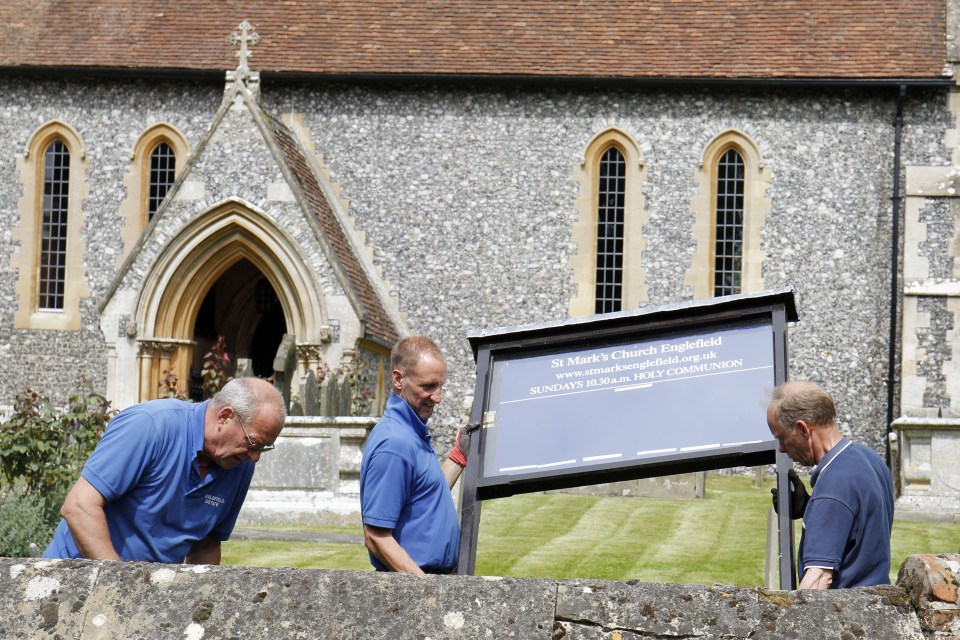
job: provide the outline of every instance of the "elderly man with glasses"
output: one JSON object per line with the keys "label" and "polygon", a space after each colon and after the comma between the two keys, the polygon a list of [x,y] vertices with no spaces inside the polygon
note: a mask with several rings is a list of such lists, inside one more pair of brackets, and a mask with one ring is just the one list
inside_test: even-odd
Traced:
{"label": "elderly man with glasses", "polygon": [[149,561],[171,563],[220,564],[221,542],[229,538],[261,454],[274,448],[273,444],[283,427],[286,413],[281,395],[269,382],[254,378],[242,378],[229,381],[212,400],[195,404],[173,399],[152,400],[127,408],[111,421],[61,508],[62,519],[43,557]]}

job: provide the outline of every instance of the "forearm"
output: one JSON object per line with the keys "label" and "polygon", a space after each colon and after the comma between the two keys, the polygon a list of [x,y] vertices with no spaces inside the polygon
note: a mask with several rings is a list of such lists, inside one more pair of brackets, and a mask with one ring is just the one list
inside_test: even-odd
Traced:
{"label": "forearm", "polygon": [[806,569],[799,586],[798,589],[819,589],[824,590],[829,589],[832,583],[832,578],[833,570],[825,569],[814,567]]}
{"label": "forearm", "polygon": [[188,564],[198,564],[219,565],[221,561],[221,542],[208,537],[196,542],[186,556],[185,561]]}
{"label": "forearm", "polygon": [[464,468],[448,458],[441,464],[442,472],[447,482],[448,486],[451,490],[459,478]]}
{"label": "forearm", "polygon": [[366,548],[383,564],[392,571],[423,575],[424,573],[392,535],[392,530],[364,525],[364,540]]}
{"label": "forearm", "polygon": [[61,510],[61,514],[66,522],[76,545],[82,557],[99,560],[120,560],[111,540],[104,507],[105,501],[96,489],[81,477],[71,490],[67,497]]}

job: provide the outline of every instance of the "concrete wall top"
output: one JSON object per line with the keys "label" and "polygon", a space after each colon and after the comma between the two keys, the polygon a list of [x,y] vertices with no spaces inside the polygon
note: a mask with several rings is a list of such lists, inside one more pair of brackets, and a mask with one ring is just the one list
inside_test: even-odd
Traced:
{"label": "concrete wall top", "polygon": [[909,639],[957,637],[935,634],[960,628],[955,596],[960,555],[912,557],[901,570],[901,585],[825,592],[768,591],[756,588],[625,582],[444,576],[418,577],[361,572],[0,558],[0,638],[71,638],[75,639],[142,638],[267,638],[283,640],[312,638],[469,639],[574,640],[677,638],[830,638]]}

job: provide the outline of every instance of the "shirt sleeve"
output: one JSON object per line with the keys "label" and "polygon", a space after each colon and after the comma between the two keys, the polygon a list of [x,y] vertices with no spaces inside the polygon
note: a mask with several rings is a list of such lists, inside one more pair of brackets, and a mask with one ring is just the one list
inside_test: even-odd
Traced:
{"label": "shirt sleeve", "polygon": [[365,476],[364,498],[361,506],[363,523],[373,526],[391,529],[395,528],[404,506],[407,502],[413,473],[412,466],[402,457],[391,451],[377,451],[369,461]]}
{"label": "shirt sleeve", "polygon": [[803,571],[809,568],[839,569],[841,560],[854,523],[854,513],[840,501],[830,498],[811,499],[806,509],[803,520],[804,532],[804,546],[801,561]]}
{"label": "shirt sleeve", "polygon": [[138,483],[145,470],[149,467],[156,454],[157,443],[156,432],[152,419],[143,413],[134,411],[119,414],[109,424],[102,438],[85,464],[81,474],[107,501],[113,501],[126,493]]}

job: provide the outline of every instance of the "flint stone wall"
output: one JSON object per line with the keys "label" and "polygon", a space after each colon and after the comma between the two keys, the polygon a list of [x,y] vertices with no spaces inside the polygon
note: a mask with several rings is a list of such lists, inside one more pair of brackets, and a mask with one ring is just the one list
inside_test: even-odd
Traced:
{"label": "flint stone wall", "polygon": [[464,576],[412,576],[358,572],[0,558],[0,638],[124,639],[137,638],[239,639],[364,638],[417,639],[624,640],[694,638],[916,639],[957,637],[960,627],[956,601],[960,556],[912,556],[903,565],[898,585],[828,592],[769,591],[756,588],[578,580],[519,579]]}

